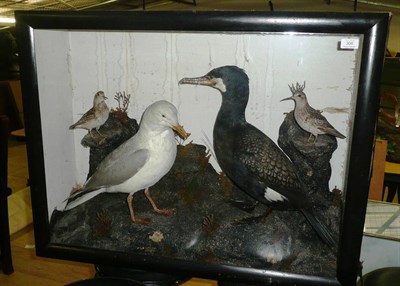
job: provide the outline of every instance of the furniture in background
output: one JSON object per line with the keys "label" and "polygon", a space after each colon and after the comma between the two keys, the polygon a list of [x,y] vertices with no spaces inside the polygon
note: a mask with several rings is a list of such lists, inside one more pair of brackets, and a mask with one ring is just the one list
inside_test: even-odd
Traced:
{"label": "furniture in background", "polygon": [[[375,144],[374,153],[372,172],[369,194],[369,199],[377,201],[383,201],[385,194],[385,188],[388,188],[387,202],[392,202],[395,195],[400,189],[400,164],[386,161],[387,147],[387,140],[376,140]],[[398,195],[398,200],[400,199]]]}
{"label": "furniture in background", "polygon": [[386,162],[385,167],[384,188],[388,186],[388,193],[386,201],[388,202],[392,202],[393,201],[396,194],[396,192],[398,196],[397,199],[397,203],[400,203],[400,198],[399,194],[400,190],[400,164],[396,163],[388,162]]}
{"label": "furniture in background", "polygon": [[373,159],[372,175],[370,185],[369,195],[368,199],[380,201],[383,199],[384,182],[385,176],[386,151],[387,152],[387,140],[376,140],[375,143]]}
{"label": "furniture in background", "polygon": [[9,132],[23,128],[23,125],[19,109],[11,86],[8,81],[0,81],[0,116],[3,115],[7,116],[9,120]]}

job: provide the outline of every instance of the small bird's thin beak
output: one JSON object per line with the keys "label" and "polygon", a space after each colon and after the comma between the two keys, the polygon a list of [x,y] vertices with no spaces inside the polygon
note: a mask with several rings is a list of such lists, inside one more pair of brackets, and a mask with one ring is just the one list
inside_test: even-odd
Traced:
{"label": "small bird's thin beak", "polygon": [[184,126],[182,126],[178,124],[179,125],[172,126],[173,130],[177,132],[180,137],[185,140],[190,136],[190,133],[187,133],[183,127]]}
{"label": "small bird's thin beak", "polygon": [[182,78],[178,83],[179,85],[182,84],[202,85],[207,86],[213,86],[215,83],[215,81],[211,78],[208,76],[201,76],[203,77],[187,78]]}
{"label": "small bird's thin beak", "polygon": [[293,100],[293,97],[289,97],[285,98],[279,101],[281,102],[287,100]]}

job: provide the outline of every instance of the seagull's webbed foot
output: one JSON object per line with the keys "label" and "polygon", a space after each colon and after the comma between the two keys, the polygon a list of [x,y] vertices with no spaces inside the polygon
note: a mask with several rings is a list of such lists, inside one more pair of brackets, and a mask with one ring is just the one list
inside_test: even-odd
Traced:
{"label": "seagull's webbed foot", "polygon": [[136,224],[147,225],[149,225],[151,223],[151,219],[147,218],[142,219],[136,218],[131,220],[133,221],[132,222]]}
{"label": "seagull's webbed foot", "polygon": [[176,213],[176,209],[175,208],[169,209],[165,209],[153,208],[156,213],[166,216],[169,216],[175,213]]}
{"label": "seagull's webbed foot", "polygon": [[175,208],[171,209],[159,209],[152,198],[151,199],[150,193],[148,187],[144,192],[147,198],[151,204],[155,212],[162,215],[167,216],[169,216],[175,213],[176,211],[176,209]]}

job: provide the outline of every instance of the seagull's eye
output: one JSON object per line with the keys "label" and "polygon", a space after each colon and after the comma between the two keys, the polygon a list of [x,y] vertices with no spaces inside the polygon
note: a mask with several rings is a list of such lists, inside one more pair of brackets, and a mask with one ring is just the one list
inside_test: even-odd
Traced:
{"label": "seagull's eye", "polygon": [[167,117],[163,114],[160,115],[164,118]]}

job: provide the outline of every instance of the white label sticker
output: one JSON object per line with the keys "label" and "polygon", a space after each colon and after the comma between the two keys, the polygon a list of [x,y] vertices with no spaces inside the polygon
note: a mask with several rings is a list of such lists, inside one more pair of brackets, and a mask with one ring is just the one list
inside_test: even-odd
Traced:
{"label": "white label sticker", "polygon": [[342,39],[340,42],[340,48],[343,49],[358,49],[359,45],[359,39]]}

